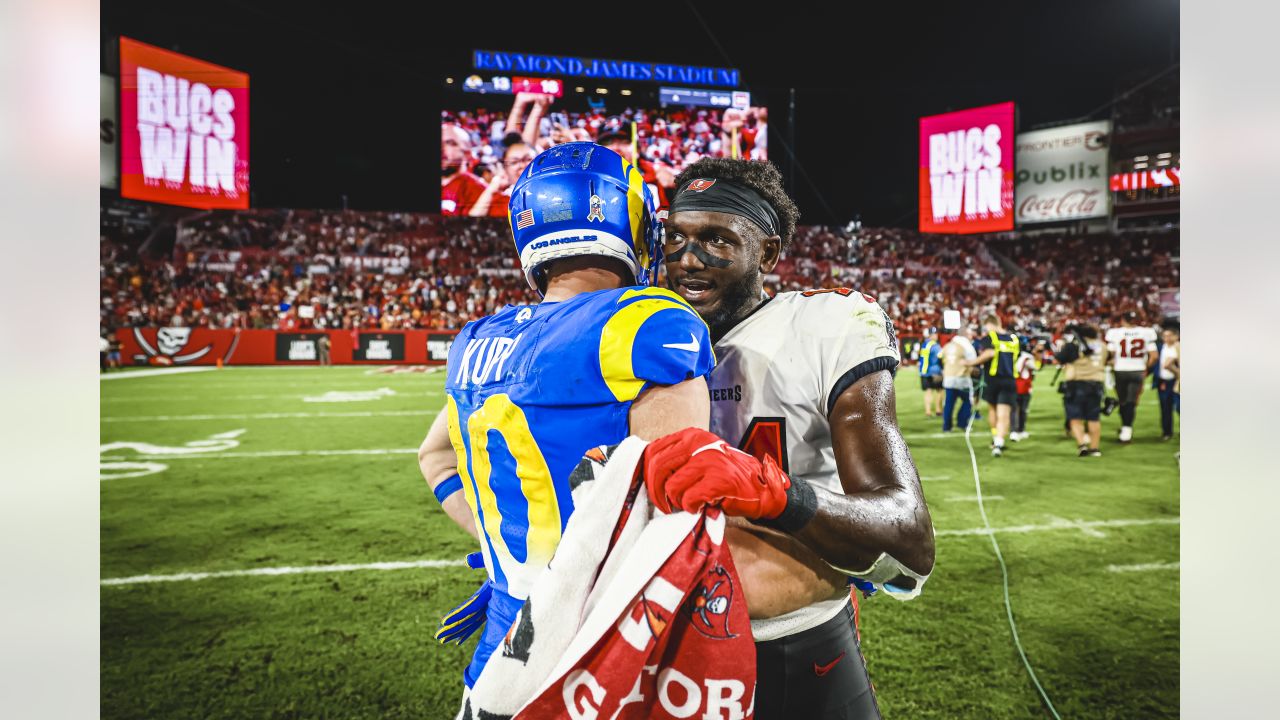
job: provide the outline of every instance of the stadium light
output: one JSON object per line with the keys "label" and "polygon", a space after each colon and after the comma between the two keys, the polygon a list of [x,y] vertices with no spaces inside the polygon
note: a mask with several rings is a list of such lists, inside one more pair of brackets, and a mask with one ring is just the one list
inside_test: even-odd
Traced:
{"label": "stadium light", "polygon": [[596,88],[595,91],[596,93],[601,95],[608,94],[608,91],[609,92],[607,88]]}
{"label": "stadium light", "polygon": [[584,92],[584,87],[580,86],[576,86],[575,89],[576,92],[580,93]]}
{"label": "stadium light", "polygon": [[455,79],[451,77],[447,77],[449,78],[446,78],[446,83],[449,84],[453,84]]}
{"label": "stadium light", "polygon": [[628,89],[622,89],[619,94],[626,96],[630,96],[632,93],[632,91]]}

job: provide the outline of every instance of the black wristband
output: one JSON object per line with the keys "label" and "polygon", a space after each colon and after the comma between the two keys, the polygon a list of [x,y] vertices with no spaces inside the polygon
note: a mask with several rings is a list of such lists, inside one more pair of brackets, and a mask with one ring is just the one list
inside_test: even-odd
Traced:
{"label": "black wristband", "polygon": [[817,511],[817,501],[816,494],[811,484],[802,479],[792,477],[790,487],[786,490],[787,504],[783,512],[775,518],[760,521],[760,524],[793,534],[805,527],[814,517]]}

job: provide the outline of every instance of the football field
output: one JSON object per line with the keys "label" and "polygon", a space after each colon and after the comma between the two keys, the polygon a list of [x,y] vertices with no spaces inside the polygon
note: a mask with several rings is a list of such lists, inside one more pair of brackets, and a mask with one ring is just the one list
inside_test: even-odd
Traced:
{"label": "football field", "polygon": [[[101,382],[101,716],[114,718],[449,718],[457,709],[462,669],[473,645],[443,647],[432,639],[438,618],[476,589],[481,574],[462,565],[475,542],[446,518],[416,469],[416,449],[443,400],[443,372],[393,372],[371,367],[239,368],[179,373],[119,372]],[[1002,459],[989,457],[986,419],[975,422],[973,437],[987,513],[1007,563],[1013,610],[1022,643],[1043,687],[1063,718],[1175,718],[1179,699],[1179,483],[1176,441],[1161,443],[1155,393],[1143,394],[1133,445],[1117,445],[1118,414],[1103,419],[1103,458],[1077,458],[1074,443],[1062,434],[1062,402],[1042,372],[1031,407],[1030,439],[1013,445]],[[899,418],[922,478],[938,537],[936,568],[921,597],[907,604],[878,596],[862,602],[862,645],[886,718],[1049,718],[1016,652],[1003,603],[1001,572],[978,510],[973,473],[963,433],[942,434],[938,419],[925,420],[915,369],[904,369],[898,378]]]}

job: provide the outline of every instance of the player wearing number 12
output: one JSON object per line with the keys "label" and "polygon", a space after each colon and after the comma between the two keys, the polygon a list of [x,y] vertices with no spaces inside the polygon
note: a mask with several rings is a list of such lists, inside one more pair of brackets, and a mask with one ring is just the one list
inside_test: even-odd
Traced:
{"label": "player wearing number 12", "polygon": [[466,325],[453,342],[447,366],[446,406],[430,430],[419,453],[420,469],[451,517],[478,538],[488,580],[479,592],[443,621],[438,639],[460,642],[486,622],[485,630],[463,678],[471,688],[491,655],[502,642],[523,602],[555,551],[573,508],[569,475],[591,448],[618,443],[632,434],[649,440],[689,426],[706,427],[709,401],[704,377],[715,364],[706,325],[685,301],[671,291],[648,286],[662,257],[653,199],[636,168],[614,152],[591,143],[569,143],[549,149],[533,159],[514,185],[509,210],[514,238],[528,283],[544,297],[541,304],[505,307],[493,315]]}
{"label": "player wearing number 12", "polygon": [[1122,425],[1119,432],[1119,442],[1124,443],[1131,442],[1137,407],[1148,368],[1156,364],[1157,340],[1153,327],[1136,327],[1137,313],[1129,312],[1124,315],[1122,324],[1107,330],[1104,339],[1111,354]]}

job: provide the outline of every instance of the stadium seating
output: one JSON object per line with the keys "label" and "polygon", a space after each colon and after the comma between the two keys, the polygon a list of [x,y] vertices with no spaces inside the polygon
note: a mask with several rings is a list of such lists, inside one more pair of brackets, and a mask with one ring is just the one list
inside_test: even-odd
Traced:
{"label": "stadium seating", "polygon": [[[100,255],[102,326],[109,331],[120,327],[180,325],[225,328],[283,328],[455,329],[508,303],[537,302],[517,266],[504,219],[448,218],[427,214],[313,210],[260,210],[193,213],[176,220],[151,213],[147,207],[118,201],[103,206]],[[901,335],[912,336],[937,323],[943,308],[960,309],[972,318],[989,309],[998,309],[1012,326],[1033,332],[1058,330],[1067,320],[1108,321],[1131,309],[1152,323],[1161,318],[1157,289],[1178,286],[1178,233],[1060,235],[1001,240],[925,235],[899,228],[869,228],[855,234],[823,226],[804,226],[767,283],[771,292],[808,288],[850,286],[876,297],[894,320]]]}

